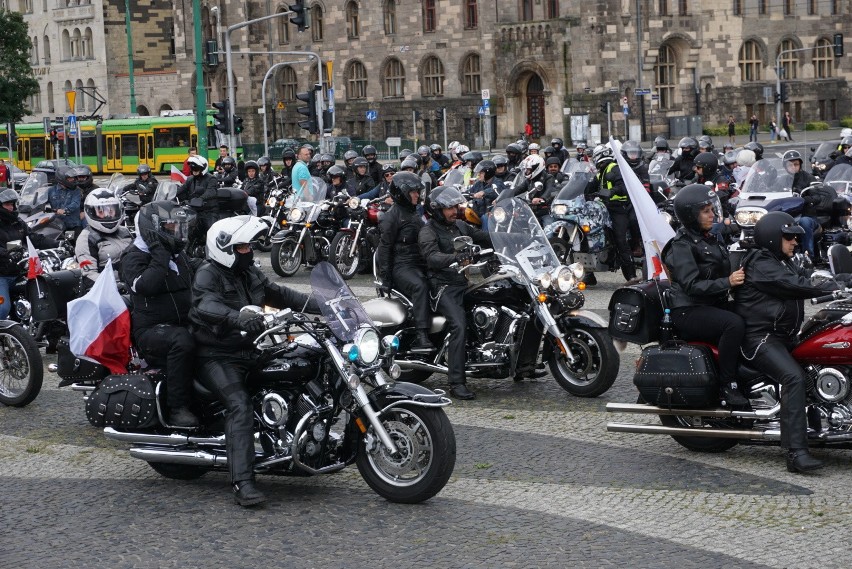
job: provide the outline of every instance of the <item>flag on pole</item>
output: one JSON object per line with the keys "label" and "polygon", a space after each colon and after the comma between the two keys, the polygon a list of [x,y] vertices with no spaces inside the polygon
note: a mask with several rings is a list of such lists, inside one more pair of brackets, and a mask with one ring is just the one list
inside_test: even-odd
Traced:
{"label": "flag on pole", "polygon": [[28,261],[27,280],[34,279],[44,273],[43,267],[37,250],[28,237],[26,238],[28,251]]}
{"label": "flag on pole", "polygon": [[170,180],[176,182],[182,183],[186,181],[187,177],[178,169],[172,164],[170,172]]}
{"label": "flag on pole", "polygon": [[69,348],[74,355],[95,360],[108,368],[112,374],[126,373],[126,366],[130,359],[130,313],[117,289],[111,259],[95,282],[91,290],[85,295],[68,303]]}
{"label": "flag on pole", "polygon": [[666,220],[659,212],[655,203],[632,169],[621,154],[619,146],[611,136],[610,144],[636,215],[640,229],[646,257],[646,277],[651,278],[657,278],[668,280],[662,266],[661,253],[663,248],[675,235],[674,231]]}

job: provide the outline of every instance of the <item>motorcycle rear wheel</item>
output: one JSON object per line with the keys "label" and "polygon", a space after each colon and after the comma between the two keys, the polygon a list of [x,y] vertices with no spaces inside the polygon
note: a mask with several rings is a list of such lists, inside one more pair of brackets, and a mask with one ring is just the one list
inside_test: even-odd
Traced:
{"label": "motorcycle rear wheel", "polygon": [[341,275],[345,280],[349,280],[357,273],[360,261],[360,247],[356,247],[356,251],[354,256],[350,256],[353,240],[353,234],[346,232],[337,232],[330,243],[329,252],[329,262],[337,268]]}
{"label": "motorcycle rear wheel", "polygon": [[291,236],[278,243],[273,243],[271,251],[271,264],[274,271],[279,275],[283,277],[289,277],[295,275],[302,265],[303,251],[298,245],[296,239]]}
{"label": "motorcycle rear wheel", "polygon": [[19,323],[7,328],[0,330],[0,403],[8,406],[19,407],[24,407],[34,400],[40,392],[43,382],[43,362],[39,348],[32,336]]}
{"label": "motorcycle rear wheel", "polygon": [[209,470],[202,466],[156,462],[148,462],[149,466],[161,475],[169,479],[182,480],[195,480],[205,475]]}
{"label": "motorcycle rear wheel", "polygon": [[577,361],[573,364],[569,363],[558,344],[554,342],[548,361],[551,372],[558,384],[570,394],[581,397],[596,397],[607,391],[615,381],[619,367],[619,357],[611,338],[606,330],[597,328],[576,327],[566,332],[565,339]]}
{"label": "motorcycle rear wheel", "polygon": [[399,456],[392,456],[378,440],[373,450],[367,450],[366,445],[361,442],[356,460],[359,471],[367,484],[378,494],[389,501],[399,503],[417,503],[427,500],[439,492],[446,484],[453,472],[456,458],[456,441],[452,425],[442,409],[403,405],[391,409],[380,416],[382,424],[399,450]]}
{"label": "motorcycle rear wheel", "polygon": [[[677,443],[691,451],[707,453],[719,453],[724,452],[736,446],[739,442],[735,439],[704,437],[695,437],[671,436]],[[687,428],[692,427],[691,423],[685,420],[688,418],[669,415],[659,415],[659,419],[664,426],[670,427]]]}

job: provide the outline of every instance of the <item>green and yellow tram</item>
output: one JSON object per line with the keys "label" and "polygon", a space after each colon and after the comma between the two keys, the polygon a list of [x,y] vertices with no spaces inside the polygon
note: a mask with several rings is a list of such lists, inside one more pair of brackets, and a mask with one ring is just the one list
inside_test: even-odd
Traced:
{"label": "green and yellow tram", "polygon": [[[148,164],[154,172],[169,172],[172,165],[181,169],[190,147],[197,147],[198,135],[194,115],[189,114],[181,116],[153,117],[137,117],[96,121],[82,121],[77,124],[80,139],[81,157],[77,157],[74,137],[68,140],[67,158],[88,165],[96,174],[135,173],[139,164]],[[56,154],[64,155],[64,132],[58,132],[59,142],[52,145],[49,133],[45,133],[43,123],[23,123],[16,125],[14,164],[23,170],[29,170],[42,160],[57,158]],[[225,141],[223,136],[213,128],[213,110],[206,117],[208,132],[208,159],[215,160],[218,156],[218,146]],[[0,156],[8,160],[8,138],[6,125],[0,125]],[[236,154],[241,154],[239,147]]]}

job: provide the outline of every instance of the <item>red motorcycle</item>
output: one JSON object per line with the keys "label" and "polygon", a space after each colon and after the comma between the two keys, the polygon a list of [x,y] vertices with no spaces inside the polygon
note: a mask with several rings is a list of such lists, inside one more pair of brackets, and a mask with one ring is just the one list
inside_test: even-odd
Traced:
{"label": "red motorcycle", "polygon": [[[737,379],[750,403],[750,409],[734,409],[721,405],[719,398],[717,347],[700,343],[658,342],[660,325],[663,310],[660,296],[668,284],[650,281],[617,290],[610,301],[610,335],[619,340],[646,344],[638,361],[634,381],[640,395],[637,403],[608,403],[607,412],[658,415],[662,424],[607,422],[607,431],[616,432],[668,435],[687,449],[700,452],[723,452],[739,444],[780,444],[780,389],[778,383],[741,359]],[[812,299],[811,304],[831,302],[803,323],[792,355],[806,372],[808,437],[810,447],[828,445],[852,449],[852,291],[837,291],[832,294]],[[833,278],[829,271],[817,271],[814,278]],[[835,273],[848,272],[833,268]],[[852,256],[845,261],[852,265]]]}

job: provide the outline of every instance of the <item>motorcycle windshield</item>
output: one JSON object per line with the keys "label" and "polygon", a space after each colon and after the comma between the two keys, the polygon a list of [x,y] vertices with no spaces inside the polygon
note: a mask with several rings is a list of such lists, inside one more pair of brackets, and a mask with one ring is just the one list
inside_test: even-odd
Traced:
{"label": "motorcycle windshield", "polygon": [[779,193],[786,192],[790,194],[792,186],[792,176],[782,169],[780,171],[768,160],[764,159],[756,162],[750,169],[740,189],[740,193],[751,194]]}
{"label": "motorcycle windshield", "polygon": [[321,312],[333,334],[342,342],[349,342],[353,341],[358,330],[365,327],[373,327],[372,321],[359,301],[340,274],[330,263],[324,261],[317,264],[311,271],[311,283],[312,293],[320,308]]}
{"label": "motorcycle windshield", "polygon": [[579,160],[575,158],[570,158],[563,162],[561,168],[561,172],[569,176],[571,176],[578,172],[594,172],[595,170],[593,165],[589,162],[583,160]]}
{"label": "motorcycle windshield", "polygon": [[316,204],[318,204],[326,199],[327,185],[325,181],[321,178],[314,176],[310,180],[306,188],[295,195],[297,206],[304,209],[307,209]]}
{"label": "motorcycle windshield", "polygon": [[660,158],[656,158],[651,161],[648,167],[650,181],[655,182],[663,181],[667,178],[668,172],[671,166],[674,162],[673,160],[667,157],[662,157]]}
{"label": "motorcycle windshield", "polygon": [[589,171],[576,171],[562,187],[562,188],[555,198],[554,203],[565,203],[573,201],[580,197],[584,202],[584,193],[585,189],[594,176],[593,172]]}
{"label": "motorcycle windshield", "polygon": [[560,266],[560,262],[537,219],[528,205],[519,199],[513,198],[496,202],[488,226],[494,250],[501,263],[517,267],[531,282],[536,282],[541,274],[552,271]]}
{"label": "motorcycle windshield", "polygon": [[837,193],[848,198],[852,196],[852,165],[846,164],[839,164],[832,167],[826,175],[824,179],[825,184],[834,188]]}
{"label": "motorcycle windshield", "polygon": [[181,185],[172,181],[163,181],[158,184],[157,189],[151,201],[168,201],[177,202],[177,193]]}
{"label": "motorcycle windshield", "polygon": [[127,178],[121,173],[114,173],[111,177],[108,183],[108,188],[116,197],[120,197],[126,187],[127,186],[133,184],[133,181]]}
{"label": "motorcycle windshield", "polygon": [[[23,186],[20,193],[18,204],[33,207],[39,204],[47,202],[47,192],[49,188],[49,184],[47,174],[41,171],[33,171],[28,177]],[[39,188],[45,188],[44,192],[43,201],[39,201]]]}
{"label": "motorcycle windshield", "polygon": [[459,185],[463,185],[467,172],[469,172],[469,168],[465,166],[448,171],[444,177],[442,181],[443,186]]}

